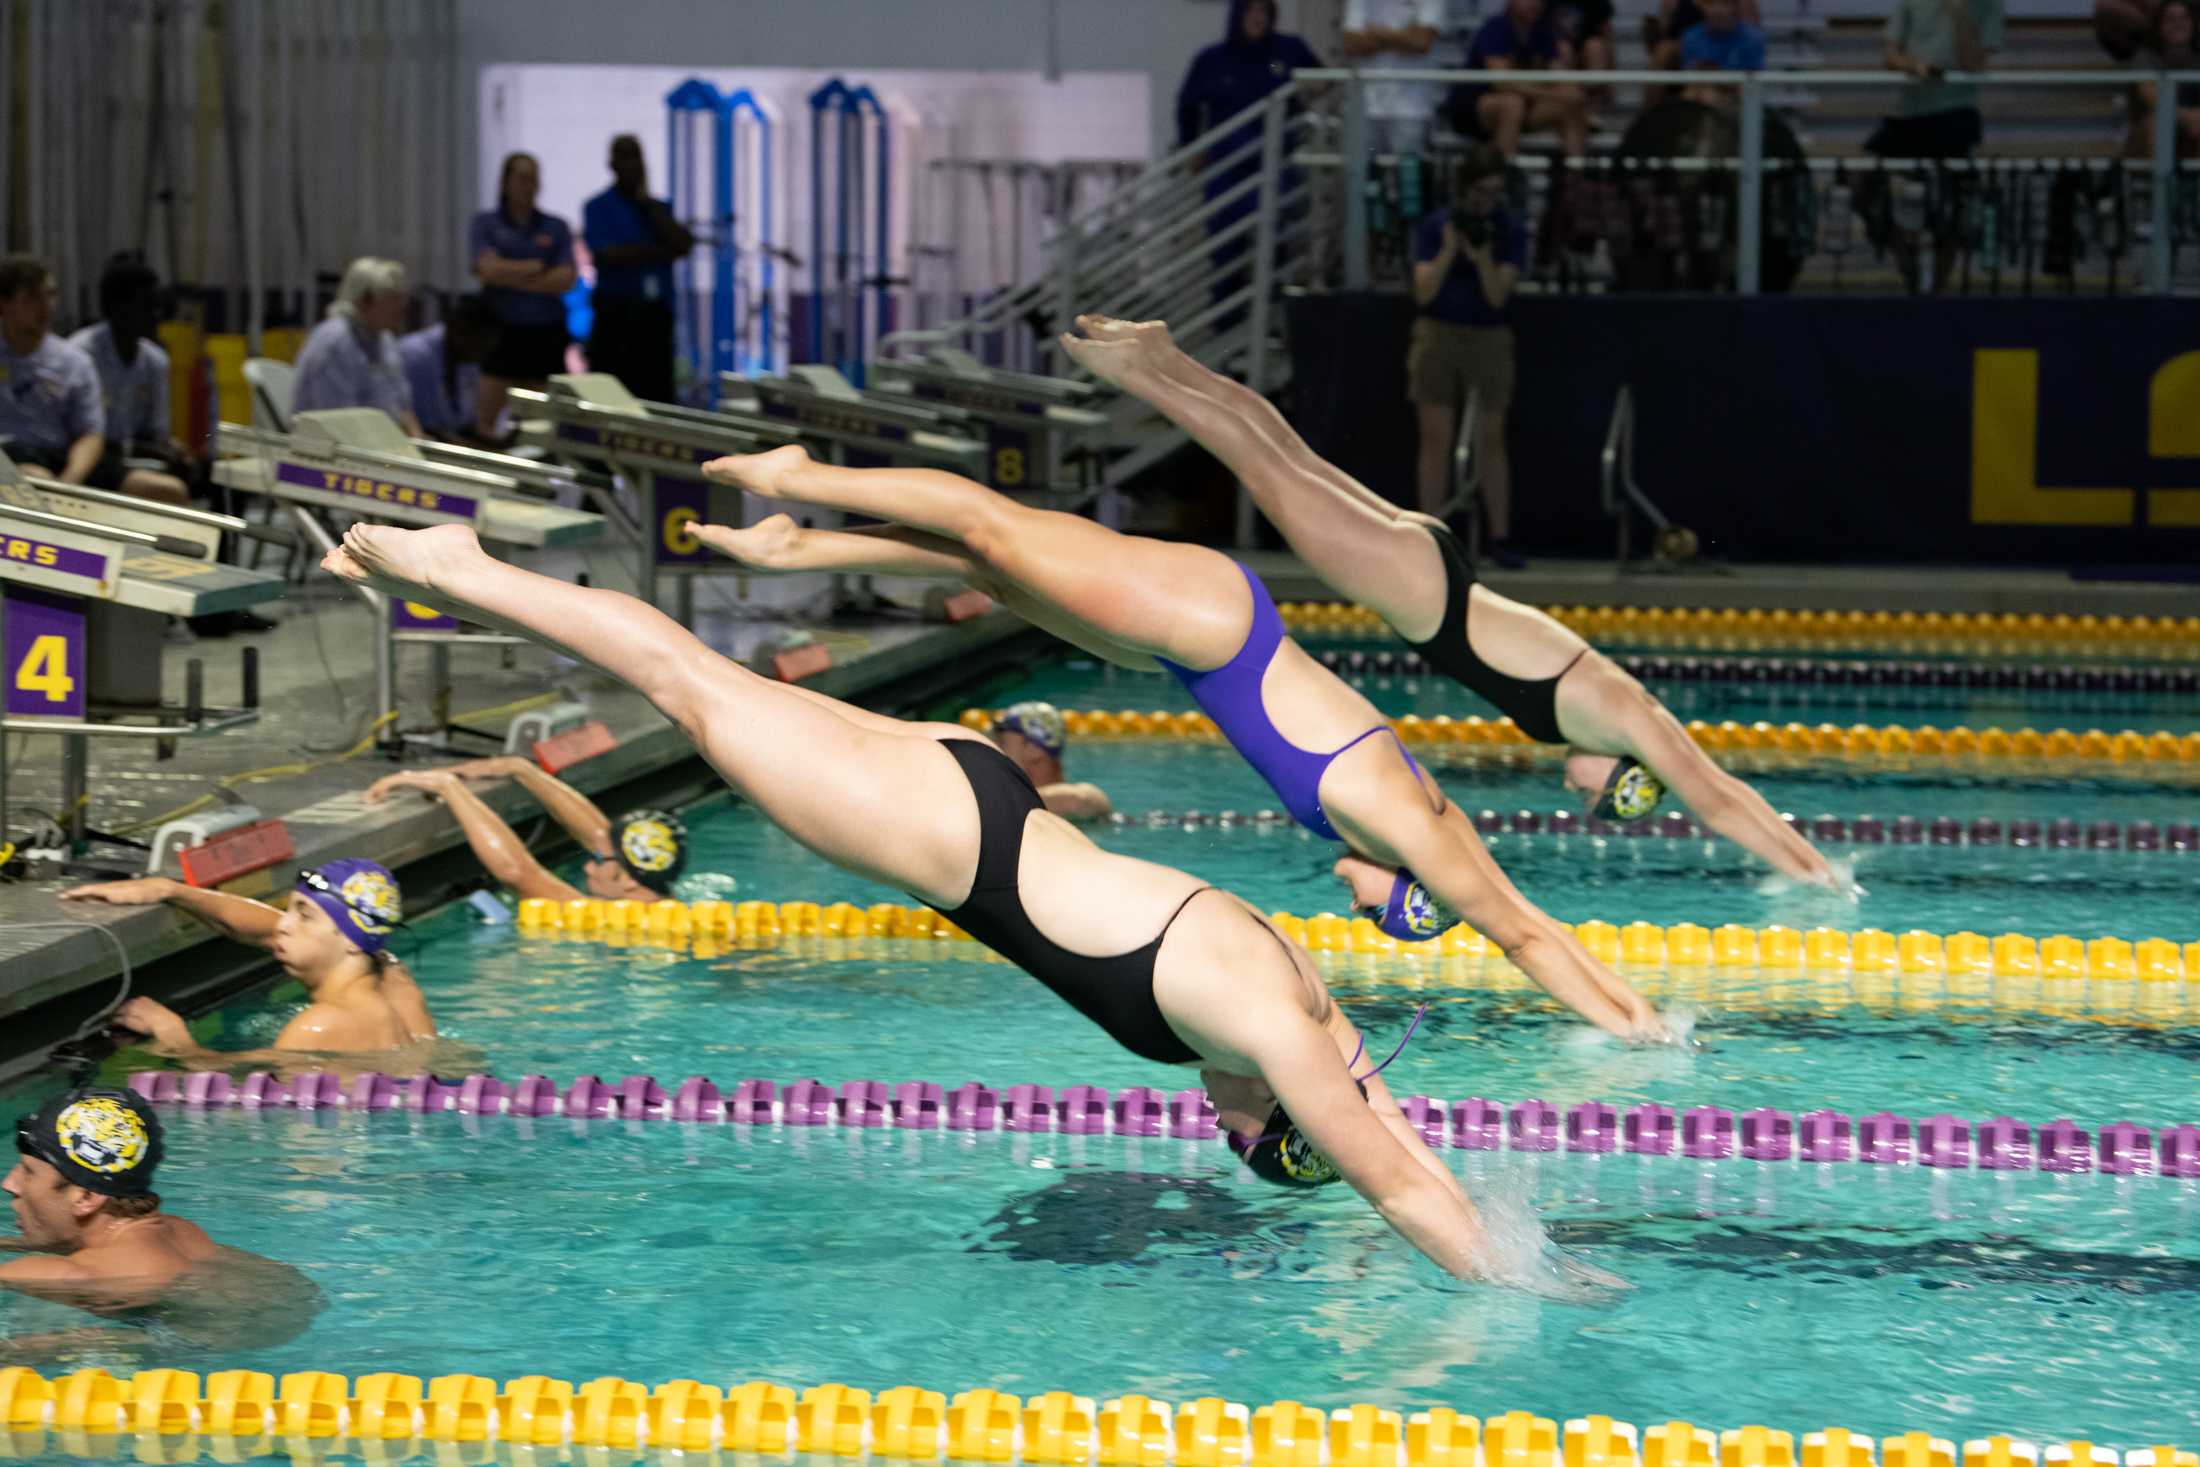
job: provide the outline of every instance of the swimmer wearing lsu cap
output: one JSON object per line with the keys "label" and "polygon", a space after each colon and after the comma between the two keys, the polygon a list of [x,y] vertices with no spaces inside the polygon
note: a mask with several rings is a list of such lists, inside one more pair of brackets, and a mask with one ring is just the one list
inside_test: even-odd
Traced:
{"label": "swimmer wearing lsu cap", "polygon": [[89,885],[60,893],[64,901],[95,901],[118,905],[166,904],[186,912],[235,941],[266,950],[307,990],[309,1001],[264,1050],[212,1051],[197,1045],[180,1015],[154,999],[139,997],[125,1002],[109,1021],[118,1028],[149,1036],[151,1049],[197,1069],[295,1060],[299,1053],[382,1054],[435,1038],[437,1030],[414,978],[386,945],[393,931],[402,924],[402,900],[396,880],[387,869],[370,861],[342,858],[302,871],[284,908],[155,876]]}
{"label": "swimmer wearing lsu cap", "polygon": [[1050,812],[1080,822],[1106,818],[1113,810],[1112,802],[1097,786],[1087,783],[1071,783],[1064,780],[1064,760],[1068,735],[1061,711],[1050,703],[1035,700],[1015,703],[992,721],[990,737],[1029,777]]}
{"label": "swimmer wearing lsu cap", "polygon": [[1081,365],[1157,409],[1229,467],[1302,561],[1340,593],[1374,609],[1429,665],[1487,699],[1537,743],[1567,745],[1564,782],[1596,816],[1619,823],[1647,817],[1669,789],[1703,823],[1799,882],[1851,892],[1850,881],[1773,810],[1759,793],[1712,762],[1667,708],[1630,675],[1556,620],[1483,586],[1448,527],[1433,517],[1402,510],[1317,455],[1265,398],[1203,366],[1176,347],[1161,322],[1131,323],[1088,315],[1062,344]]}
{"label": "swimmer wearing lsu cap", "polygon": [[[961,476],[929,469],[857,469],[813,462],[799,445],[707,462],[703,476],[761,496],[796,500],[899,521],[900,532],[812,530],[778,514],[747,530],[696,524],[699,539],[742,562],[780,570],[835,570],[959,578],[985,590],[1009,609],[1112,664],[1173,673],[1300,824],[1353,853],[1337,868],[1359,903],[1381,905],[1401,871],[1495,944],[1546,991],[1590,1022],[1622,1039],[1669,1044],[1675,1036],[1642,995],[1512,885],[1466,817],[1406,749],[1373,705],[1290,639],[1268,590],[1248,568],[1213,549],[1126,535],[1074,515],[1032,509]],[[1408,942],[1435,936],[1402,921],[1385,929]]]}
{"label": "swimmer wearing lsu cap", "polygon": [[1132,1053],[1157,1064],[1197,1065],[1211,1090],[1236,1110],[1260,1095],[1285,1108],[1300,1135],[1411,1244],[1458,1278],[1489,1278],[1497,1271],[1486,1230],[1460,1184],[1422,1142],[1376,1077],[1359,1089],[1349,1066],[1360,1039],[1308,956],[1250,905],[1168,867],[1106,852],[1069,822],[1046,811],[1033,784],[998,748],[961,725],[909,723],[847,705],[816,691],[767,679],[716,653],[658,609],[623,593],[557,581],[488,557],[466,525],[407,532],[360,522],[322,565],[336,575],[446,608],[474,622],[531,636],[632,685],[678,727],[737,792],[799,842],[852,873],[908,891],[1053,991]]}
{"label": "swimmer wearing lsu cap", "polygon": [[[651,902],[670,896],[688,861],[689,844],[685,824],[671,812],[645,808],[629,811],[614,821],[586,795],[523,757],[499,756],[468,761],[437,770],[397,772],[375,781],[364,797],[367,804],[382,804],[396,791],[410,788],[443,803],[460,825],[473,852],[489,875],[520,897],[561,901],[589,898]],[[471,789],[470,782],[510,778],[528,791],[588,855],[583,868],[585,891],[548,871],[504,820]]]}
{"label": "swimmer wearing lsu cap", "polygon": [[[206,1343],[234,1341],[248,1322],[254,1343],[279,1343],[254,1315],[285,1311],[285,1337],[312,1314],[314,1290],[292,1267],[216,1244],[198,1224],[165,1212],[153,1181],[165,1147],[161,1121],[139,1096],[125,1090],[82,1088],[55,1097],[15,1124],[15,1159],[1,1186],[8,1193],[17,1233],[0,1238],[0,1251],[28,1254],[0,1264],[0,1286],[99,1314],[128,1315],[141,1321],[149,1308],[185,1339]],[[6,1340],[5,1354],[18,1362],[35,1354],[124,1342],[107,1331],[77,1331]]]}

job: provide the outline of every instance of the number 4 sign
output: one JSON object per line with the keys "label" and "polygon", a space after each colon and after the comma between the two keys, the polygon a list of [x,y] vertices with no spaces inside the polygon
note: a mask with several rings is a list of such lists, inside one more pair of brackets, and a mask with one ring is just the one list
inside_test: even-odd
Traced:
{"label": "number 4 sign", "polygon": [[86,616],[81,600],[11,585],[5,594],[5,714],[10,717],[39,716],[82,718],[86,710]]}

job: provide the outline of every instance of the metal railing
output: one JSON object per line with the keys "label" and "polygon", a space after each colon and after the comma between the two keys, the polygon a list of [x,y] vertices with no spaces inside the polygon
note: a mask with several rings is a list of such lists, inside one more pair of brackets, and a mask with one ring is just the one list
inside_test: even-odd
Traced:
{"label": "metal railing", "polygon": [[[1789,88],[1882,90],[1903,84],[1893,72],[1821,70],[1742,72],[1582,71],[1503,72],[1506,86],[1691,86],[1735,91],[1739,144],[1732,165],[1737,173],[1735,290],[1743,295],[1758,295],[1762,286],[1762,244],[1768,165],[1765,149],[1768,93]],[[2150,226],[2144,281],[2148,294],[2170,293],[2175,184],[2178,174],[2176,108],[2167,104],[2181,85],[2200,84],[2200,71],[2143,73],[2076,70],[1948,73],[1945,81],[1987,88],[2112,90],[2152,79],[2164,104],[2154,108],[2151,155],[2144,166],[2151,181]],[[1320,69],[1295,73],[1289,89],[1326,84],[1343,88],[1344,120],[1340,162],[1349,180],[1364,179],[1369,161],[1363,80],[1490,85],[1494,76],[1485,71],[1399,69],[1366,75],[1351,69]],[[1368,285],[1366,191],[1346,189],[1345,280],[1348,289]]]}

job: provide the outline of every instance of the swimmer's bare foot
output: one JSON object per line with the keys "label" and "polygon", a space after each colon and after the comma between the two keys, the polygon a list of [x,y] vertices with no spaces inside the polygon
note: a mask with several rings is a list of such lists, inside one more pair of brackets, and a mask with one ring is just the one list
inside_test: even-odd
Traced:
{"label": "swimmer's bare foot", "polygon": [[805,448],[797,444],[790,444],[761,453],[725,456],[703,464],[700,470],[708,480],[735,486],[763,497],[787,497],[790,493],[786,483],[788,476],[810,466],[812,461]]}
{"label": "swimmer's bare foot", "polygon": [[1177,350],[1166,322],[1161,320],[1134,322],[1102,315],[1089,313],[1077,316],[1075,323],[1087,336],[1102,340],[1135,342],[1157,357]]}
{"label": "swimmer's bare foot", "polygon": [[741,528],[702,523],[691,524],[690,531],[707,546],[742,564],[765,570],[801,570],[800,551],[805,531],[789,514],[776,513],[752,526]]}
{"label": "swimmer's bare foot", "polygon": [[322,568],[344,579],[366,584],[384,592],[450,610],[455,599],[447,593],[472,565],[486,559],[473,529],[464,525],[447,525],[413,531],[357,522],[347,530],[342,545],[323,557]]}
{"label": "swimmer's bare foot", "polygon": [[1158,374],[1148,359],[1144,347],[1134,338],[1096,338],[1064,333],[1059,338],[1060,345],[1072,359],[1102,381],[1137,394],[1141,386],[1156,381]]}

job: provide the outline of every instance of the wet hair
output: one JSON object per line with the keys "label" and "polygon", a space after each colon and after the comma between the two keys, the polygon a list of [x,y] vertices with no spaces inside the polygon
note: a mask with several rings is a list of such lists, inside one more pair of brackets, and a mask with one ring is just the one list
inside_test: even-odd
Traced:
{"label": "wet hair", "polygon": [[158,1212],[161,1205],[161,1199],[158,1193],[147,1192],[135,1195],[111,1197],[104,1202],[104,1210],[113,1216],[124,1220],[146,1217]]}
{"label": "wet hair", "polygon": [[121,307],[137,302],[157,298],[161,279],[138,251],[123,251],[112,256],[103,268],[98,285],[99,306],[103,315],[112,315]]}
{"label": "wet hair", "polygon": [[500,168],[497,199],[497,205],[500,210],[505,207],[512,172],[519,162],[523,160],[535,164],[539,177],[540,161],[534,154],[524,151],[515,151],[506,155]]}
{"label": "wet hair", "polygon": [[41,288],[56,277],[53,268],[43,259],[32,254],[18,252],[0,256],[0,300],[11,299],[23,291]]}

